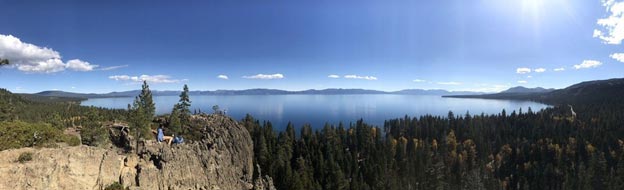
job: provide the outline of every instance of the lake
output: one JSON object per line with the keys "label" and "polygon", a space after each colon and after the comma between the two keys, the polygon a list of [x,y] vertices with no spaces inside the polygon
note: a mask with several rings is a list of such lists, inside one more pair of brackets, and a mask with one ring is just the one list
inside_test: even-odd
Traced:
{"label": "lake", "polygon": [[[313,128],[322,128],[325,123],[336,124],[342,122],[346,125],[361,118],[366,122],[374,125],[383,126],[384,120],[406,116],[437,115],[446,117],[449,111],[453,111],[457,115],[464,115],[467,111],[472,114],[499,114],[504,108],[508,113],[521,108],[525,112],[529,107],[534,111],[538,111],[549,106],[541,103],[527,101],[445,98],[439,96],[415,95],[369,94],[365,95],[216,95],[190,96],[192,102],[191,111],[198,110],[211,114],[213,105],[218,105],[223,110],[227,110],[227,115],[239,120],[243,118],[248,113],[261,121],[266,120],[271,121],[275,129],[279,130],[284,129],[290,120],[298,128],[307,123],[311,124]],[[82,105],[91,106],[126,109],[128,104],[132,103],[135,97],[122,97],[118,98],[106,98],[90,99],[82,102]],[[171,111],[174,104],[178,102],[179,96],[155,96],[154,100],[157,114],[165,114]]]}

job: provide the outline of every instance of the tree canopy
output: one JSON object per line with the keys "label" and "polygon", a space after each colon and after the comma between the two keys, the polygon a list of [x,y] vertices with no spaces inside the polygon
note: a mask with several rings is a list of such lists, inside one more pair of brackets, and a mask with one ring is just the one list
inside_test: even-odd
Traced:
{"label": "tree canopy", "polygon": [[505,112],[495,115],[459,115],[449,112],[448,117],[430,116],[406,117],[387,120],[382,127],[370,125],[361,120],[346,126],[328,124],[315,130],[309,125],[302,126],[298,129],[300,136],[294,136],[294,128],[290,123],[284,131],[275,131],[270,121],[260,122],[249,115],[241,121],[251,134],[254,144],[254,163],[260,165],[262,171],[273,178],[277,189],[502,189],[622,189],[624,176],[624,111],[620,105],[585,104],[574,106],[580,116],[576,118],[560,114],[569,112],[567,106],[549,108],[538,112]]}

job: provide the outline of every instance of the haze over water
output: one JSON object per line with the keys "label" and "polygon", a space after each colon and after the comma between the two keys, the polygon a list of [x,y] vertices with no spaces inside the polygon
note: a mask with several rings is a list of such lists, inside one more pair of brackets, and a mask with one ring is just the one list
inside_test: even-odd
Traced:
{"label": "haze over water", "polygon": [[[272,122],[274,128],[278,130],[284,129],[290,120],[298,128],[307,123],[311,124],[313,128],[322,128],[326,122],[337,125],[340,121],[347,125],[361,118],[367,123],[382,126],[385,120],[406,116],[437,115],[446,117],[449,111],[453,111],[457,115],[463,115],[467,112],[474,114],[499,114],[504,108],[508,113],[521,109],[526,112],[530,106],[534,112],[547,107],[549,105],[527,101],[500,100],[444,98],[438,96],[416,95],[386,95],[236,95],[218,96],[206,95],[190,97],[192,102],[191,111],[198,110],[208,113],[213,112],[212,107],[217,104],[221,109],[226,110],[228,115],[236,119],[241,119],[248,113],[260,121],[267,120]],[[134,97],[124,97],[120,98],[108,98],[92,99],[82,102],[83,105],[112,108],[126,109],[128,104],[132,103]],[[157,114],[165,114],[170,112],[174,104],[178,102],[179,96],[155,96],[154,100]]]}

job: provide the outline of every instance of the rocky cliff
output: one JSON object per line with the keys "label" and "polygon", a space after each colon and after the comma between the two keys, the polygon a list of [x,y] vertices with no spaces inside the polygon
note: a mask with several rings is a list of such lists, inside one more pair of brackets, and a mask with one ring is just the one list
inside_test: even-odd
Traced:
{"label": "rocky cliff", "polygon": [[[122,153],[118,150],[83,146],[73,147],[35,149],[31,148],[25,148],[0,152],[0,189],[102,189],[108,185],[117,182],[131,189],[258,189],[274,189],[269,178],[253,182],[253,146],[249,133],[234,120],[228,117],[217,115],[193,116],[194,123],[199,123],[203,125],[203,141],[176,145],[169,145],[152,141],[143,141],[134,153]],[[26,152],[33,153],[32,160],[21,163],[16,161],[20,155]]]}

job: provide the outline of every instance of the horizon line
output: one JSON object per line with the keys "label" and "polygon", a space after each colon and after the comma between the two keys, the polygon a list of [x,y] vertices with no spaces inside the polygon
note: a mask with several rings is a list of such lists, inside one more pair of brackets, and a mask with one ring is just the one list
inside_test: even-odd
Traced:
{"label": "horizon line", "polygon": [[[498,91],[482,91],[460,90],[450,90],[437,88],[431,89],[412,88],[397,90],[382,90],[359,88],[334,88],[314,89],[314,88],[302,90],[288,90],[272,88],[258,88],[236,89],[226,89],[204,90],[189,90],[189,92],[205,92],[228,91],[234,91],[257,90],[274,90],[288,92],[299,92],[312,91],[335,90],[361,90],[383,92],[387,93],[398,92],[408,90],[412,90],[435,91],[440,90],[450,92],[463,92],[486,93],[498,93],[509,89],[518,87],[522,87],[530,89],[537,88],[542,88],[544,87],[532,87],[532,88],[519,85],[520,86],[514,86],[504,90]],[[90,94],[101,94],[114,93],[134,91],[141,90],[141,89],[130,90],[122,91],[98,92],[81,92],[69,91],[57,89],[48,89],[50,90],[45,90],[33,92],[16,92],[14,93],[29,94],[35,94],[43,92],[65,92],[69,93]],[[164,92],[168,91],[175,92],[180,92],[183,90],[164,90],[154,89],[150,91]],[[559,88],[543,88],[545,89],[557,89]]]}

